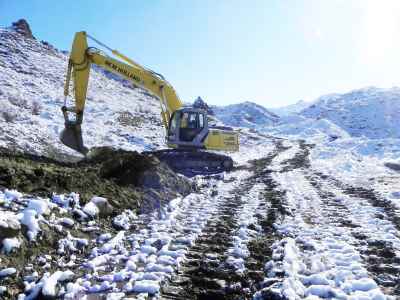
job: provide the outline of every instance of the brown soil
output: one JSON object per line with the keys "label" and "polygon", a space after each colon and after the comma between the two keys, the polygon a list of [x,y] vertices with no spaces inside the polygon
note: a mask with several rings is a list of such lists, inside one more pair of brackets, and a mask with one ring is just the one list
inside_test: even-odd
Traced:
{"label": "brown soil", "polygon": [[91,156],[85,160],[73,163],[61,162],[47,158],[24,153],[16,153],[4,148],[0,148],[0,188],[16,189],[25,193],[45,197],[51,197],[52,193],[66,193],[75,192],[80,194],[81,203],[87,202],[94,196],[103,196],[117,209],[129,208],[133,210],[150,205],[144,200],[160,200],[167,201],[175,197],[179,193],[184,195],[189,193],[192,189],[190,182],[183,177],[178,175],[152,155],[102,147],[91,151]]}

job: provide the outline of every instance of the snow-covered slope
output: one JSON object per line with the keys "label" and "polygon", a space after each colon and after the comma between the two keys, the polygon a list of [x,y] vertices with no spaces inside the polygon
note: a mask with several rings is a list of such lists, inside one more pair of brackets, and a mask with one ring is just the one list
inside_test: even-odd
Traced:
{"label": "snow-covered slope", "polygon": [[334,94],[321,97],[312,105],[301,112],[301,115],[313,119],[325,119],[329,120],[346,131],[351,135],[357,137],[363,136],[374,139],[385,138],[400,138],[400,88],[383,89],[370,87],[343,94]]}
{"label": "snow-covered slope", "polygon": [[[64,52],[59,51],[46,42],[41,42],[27,36],[13,28],[2,28],[0,34],[0,146],[12,147],[34,153],[52,156],[56,154],[76,154],[60,143],[59,134],[63,127],[64,120],[60,109],[64,101],[63,92],[64,78],[66,70],[68,57]],[[125,83],[121,84],[119,80],[112,79],[109,75],[94,69],[91,74],[83,130],[85,142],[89,147],[107,145],[134,150],[149,149],[163,145],[163,135],[164,131],[159,120],[159,102],[139,89],[135,89]]]}
{"label": "snow-covered slope", "polygon": [[248,101],[242,103],[219,107],[216,106],[212,108],[216,117],[220,120],[225,124],[230,126],[239,127],[256,128],[260,126],[267,126],[275,124],[279,121],[279,117],[262,106]]}
{"label": "snow-covered slope", "polygon": [[312,102],[307,102],[303,100],[299,100],[298,102],[285,106],[277,108],[268,108],[268,110],[282,117],[291,115],[299,113],[303,110],[312,105]]}
{"label": "snow-covered slope", "polygon": [[346,138],[350,135],[344,130],[329,120],[323,119],[316,120],[308,118],[303,117],[298,115],[293,115],[282,118],[280,124],[262,129],[262,131],[279,136],[292,137],[298,138],[305,139],[315,142],[324,141],[331,141],[335,140],[339,138]]}

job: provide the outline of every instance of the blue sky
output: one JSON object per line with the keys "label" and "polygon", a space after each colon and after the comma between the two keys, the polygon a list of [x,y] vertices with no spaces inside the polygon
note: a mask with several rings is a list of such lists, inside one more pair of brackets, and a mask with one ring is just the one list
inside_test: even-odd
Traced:
{"label": "blue sky", "polygon": [[323,94],[346,91],[367,86],[389,87],[400,85],[400,1],[394,0],[258,0],[247,1],[223,0],[153,0],[97,1],[0,0],[0,26],[8,26],[17,19],[24,18],[30,23],[35,36],[39,39],[48,41],[60,49],[69,49],[74,32],[84,30],[110,46],[119,50],[140,63],[164,75],[172,83],[183,101],[192,101],[199,95],[212,104],[224,105],[244,101],[253,101],[268,107],[277,107],[293,103],[301,99],[312,100]]}

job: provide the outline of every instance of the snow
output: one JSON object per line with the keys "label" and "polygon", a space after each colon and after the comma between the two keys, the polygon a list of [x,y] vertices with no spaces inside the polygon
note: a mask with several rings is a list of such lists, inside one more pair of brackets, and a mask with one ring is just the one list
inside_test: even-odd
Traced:
{"label": "snow", "polygon": [[226,106],[217,107],[219,106],[213,106],[212,109],[214,112],[216,117],[226,125],[231,126],[238,127],[257,128],[258,126],[262,126],[273,125],[279,121],[279,117],[267,109],[255,103],[251,102],[245,102]]}
{"label": "snow", "polygon": [[60,218],[59,221],[62,225],[69,227],[73,227],[74,223],[75,223],[74,220],[70,219],[72,218],[65,217],[64,218]]}
{"label": "snow", "polygon": [[64,238],[59,240],[58,243],[58,248],[57,253],[62,254],[66,253],[67,251],[70,252],[76,252],[80,249],[88,245],[88,240],[83,238],[77,238],[72,236],[68,230],[67,232],[67,236]]}
{"label": "snow", "polygon": [[395,138],[400,138],[400,121],[398,117],[400,110],[400,88],[382,89],[371,87],[357,90],[342,94],[330,95],[321,97],[315,101],[315,103],[301,112],[302,116],[315,119],[323,118],[329,120],[342,128],[352,136],[357,137],[365,136],[372,139]]}
{"label": "snow", "polygon": [[354,291],[369,291],[378,287],[376,283],[376,282],[369,278],[362,278],[358,280],[354,280],[351,284],[351,290]]}
{"label": "snow", "polygon": [[94,202],[90,201],[91,202],[86,203],[83,208],[83,212],[92,217],[94,217],[98,215],[99,213],[99,209]]}
{"label": "snow", "polygon": [[225,261],[235,269],[237,273],[244,273],[246,269],[244,263],[245,263],[244,259],[248,257],[250,253],[247,247],[248,242],[250,241],[252,237],[256,236],[257,233],[250,229],[249,228],[250,225],[256,225],[257,223],[255,216],[256,213],[262,214],[264,212],[257,209],[259,207],[261,195],[264,186],[261,184],[257,184],[253,186],[253,187],[243,199],[244,203],[245,203],[240,215],[238,217],[238,221],[239,227],[237,231],[233,236],[233,246],[227,250],[229,255]]}
{"label": "snow", "polygon": [[[292,212],[292,216],[288,217],[280,224],[276,224],[278,231],[285,236],[291,236],[282,240],[274,246],[273,259],[278,260],[284,252],[283,262],[285,293],[294,297],[315,296],[326,298],[335,297],[339,299],[349,297],[356,299],[361,296],[371,300],[373,296],[379,298],[382,294],[379,290],[376,282],[370,278],[367,271],[363,265],[363,261],[354,241],[352,231],[361,234],[371,240],[388,240],[394,248],[400,250],[400,241],[393,233],[397,231],[390,221],[377,217],[380,208],[374,207],[364,199],[355,199],[345,194],[327,182],[319,181],[319,188],[323,191],[328,191],[338,205],[345,207],[351,221],[356,225],[355,229],[335,226],[334,217],[346,217],[343,211],[332,216],[328,215],[330,207],[325,205],[325,200],[307,180],[310,170],[296,169],[291,171],[274,173],[273,177],[286,192],[287,206]],[[283,161],[278,157],[273,162],[271,167],[279,171],[284,165]],[[269,262],[266,266],[271,276],[279,264],[273,260]],[[326,173],[326,168],[320,171]]]}
{"label": "snow", "polygon": [[22,193],[19,192],[15,190],[10,190],[6,189],[4,192],[5,197],[7,201],[11,201],[20,199],[22,197]]}
{"label": "snow", "polygon": [[151,254],[155,254],[157,251],[158,250],[154,247],[146,245],[142,245],[140,249],[140,250],[142,253]]}
{"label": "snow", "polygon": [[131,221],[137,219],[137,216],[130,210],[126,210],[119,215],[113,218],[113,225],[117,227],[122,229],[127,230],[131,227]]}
{"label": "snow", "polygon": [[21,244],[21,243],[18,238],[14,237],[16,238],[9,238],[3,239],[2,243],[2,247],[1,252],[3,252],[6,254],[7,254],[13,251],[14,248],[19,248]]}
{"label": "snow", "polygon": [[73,192],[68,195],[61,195],[55,194],[53,193],[51,200],[54,204],[55,203],[61,207],[66,208],[74,207],[77,205],[79,205],[79,194]]}
{"label": "snow", "polygon": [[35,210],[31,209],[25,209],[22,213],[21,223],[27,226],[28,228],[28,237],[30,241],[35,240],[40,230],[39,222],[37,217],[37,213]]}
{"label": "snow", "polygon": [[71,271],[67,270],[68,271],[57,271],[51,275],[51,276],[44,280],[43,286],[42,289],[42,293],[44,296],[48,296],[55,297],[57,294],[56,286],[58,282],[60,282],[72,279],[73,275],[75,274]]}
{"label": "snow", "polygon": [[160,288],[159,284],[157,281],[147,280],[144,280],[140,281],[136,281],[134,284],[134,285],[130,291],[138,292],[141,293],[145,293],[154,294],[158,292]]}
{"label": "snow", "polygon": [[17,272],[16,269],[11,267],[11,268],[0,269],[0,278],[7,277],[12,275],[16,273]]}
{"label": "snow", "polygon": [[36,211],[37,215],[41,215],[47,212],[48,210],[48,202],[42,199],[31,199],[28,204],[27,209],[30,209]]}
{"label": "snow", "polygon": [[299,100],[298,102],[286,106],[275,108],[268,108],[268,110],[276,114],[281,117],[293,116],[294,115],[300,113],[300,112],[313,104],[313,102],[307,102],[303,100]]}
{"label": "snow", "polygon": [[19,220],[17,215],[13,212],[5,211],[0,211],[0,223],[1,227],[6,228],[10,227],[9,226],[9,222],[13,223],[13,224],[17,225],[19,224]]}
{"label": "snow", "polygon": [[350,135],[344,130],[339,126],[330,121],[325,119],[321,119],[317,120],[309,118],[305,118],[300,116],[293,116],[281,121],[283,122],[274,127],[263,128],[262,131],[268,133],[291,138],[304,139],[310,142],[320,143],[327,142],[340,138],[348,138]]}
{"label": "snow", "polygon": [[107,294],[107,296],[106,300],[119,300],[125,298],[125,293],[120,292],[118,293],[111,293]]}

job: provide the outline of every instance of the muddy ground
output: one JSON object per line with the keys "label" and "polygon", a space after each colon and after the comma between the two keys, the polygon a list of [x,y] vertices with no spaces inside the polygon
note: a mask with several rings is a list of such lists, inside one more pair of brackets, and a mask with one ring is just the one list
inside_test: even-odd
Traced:
{"label": "muddy ground", "polygon": [[178,175],[152,155],[102,147],[91,151],[91,156],[86,159],[75,163],[61,162],[47,158],[23,153],[16,153],[4,148],[0,148],[0,189],[15,189],[21,192],[42,197],[51,197],[53,193],[67,193],[74,192],[79,193],[81,203],[85,203],[95,196],[105,197],[117,210],[128,209],[136,210],[148,208],[149,200],[152,204],[157,198],[166,203],[178,194],[186,195],[191,192],[192,187],[190,182],[182,176]]}

